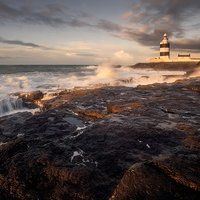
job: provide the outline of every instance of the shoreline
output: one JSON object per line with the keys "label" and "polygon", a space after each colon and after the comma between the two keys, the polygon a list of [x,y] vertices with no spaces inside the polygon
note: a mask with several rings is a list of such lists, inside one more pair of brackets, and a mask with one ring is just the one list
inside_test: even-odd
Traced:
{"label": "shoreline", "polygon": [[[196,72],[191,70],[187,72],[181,71],[160,70],[160,71],[152,69],[146,70],[143,68],[136,68],[117,66],[100,66],[97,68],[93,68],[89,75],[83,76],[77,74],[72,76],[64,75],[58,70],[58,74],[54,76],[52,73],[48,74],[48,72],[42,70],[41,75],[38,71],[37,74],[39,75],[34,78],[33,72],[31,72],[19,75],[16,78],[15,74],[9,75],[5,75],[2,79],[2,83],[4,83],[2,87],[3,91],[0,97],[0,116],[3,116],[6,111],[13,112],[13,111],[23,109],[23,107],[15,99],[15,98],[6,93],[9,91],[14,94],[26,93],[27,94],[38,90],[43,92],[47,94],[58,93],[66,88],[69,90],[92,89],[104,87],[124,85],[122,86],[135,87],[138,85],[146,85],[151,84],[156,82],[160,83],[165,82],[173,82],[178,79],[184,79],[191,76]],[[43,81],[39,77],[43,75],[50,75],[50,79],[52,82],[47,79]],[[87,66],[84,72],[83,68],[81,73],[88,72],[88,70],[92,68]],[[61,78],[59,82],[55,82],[56,77]],[[50,71],[56,71],[53,67]],[[15,81],[17,84],[10,84]],[[77,73],[77,68],[73,72]],[[74,81],[70,81],[71,77]],[[82,79],[84,81],[82,84]],[[39,81],[37,84],[37,80]],[[198,68],[195,69],[198,70]],[[69,84],[66,83],[69,82]]]}
{"label": "shoreline", "polygon": [[134,65],[132,65],[129,67],[136,69],[144,69],[148,68],[158,70],[170,70],[174,71],[179,70],[188,72],[189,71],[197,69],[200,65],[200,62],[164,62],[156,63],[152,63],[148,62],[150,63],[138,63]]}

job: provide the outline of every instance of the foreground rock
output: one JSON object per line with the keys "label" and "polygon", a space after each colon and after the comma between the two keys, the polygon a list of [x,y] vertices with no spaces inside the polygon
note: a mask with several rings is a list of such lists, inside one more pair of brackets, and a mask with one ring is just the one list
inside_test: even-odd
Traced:
{"label": "foreground rock", "polygon": [[180,153],[181,154],[171,156],[167,158],[159,158],[158,160],[154,159],[153,161],[145,163],[135,164],[127,171],[117,187],[110,200],[114,200],[145,199],[153,200],[168,199],[199,199],[200,183],[200,178],[198,175],[200,174],[199,159],[196,155],[192,154],[187,155]]}
{"label": "foreground rock", "polygon": [[41,105],[40,101],[43,99],[44,95],[41,91],[34,91],[30,92],[23,92],[15,93],[16,96],[18,96],[18,98],[23,100],[24,106],[25,107],[32,109],[35,108],[40,107],[40,103]]}
{"label": "foreground rock", "polygon": [[200,91],[200,78],[184,81],[180,81],[173,84],[157,84],[146,86],[140,86],[136,88],[118,87],[109,87],[93,90],[62,91],[57,98],[47,101],[43,107],[47,110],[34,116],[23,113],[1,118],[0,125],[0,199],[7,200],[29,199],[60,200],[68,199],[73,200],[105,200],[112,199],[116,200],[147,199],[200,199],[200,193]]}

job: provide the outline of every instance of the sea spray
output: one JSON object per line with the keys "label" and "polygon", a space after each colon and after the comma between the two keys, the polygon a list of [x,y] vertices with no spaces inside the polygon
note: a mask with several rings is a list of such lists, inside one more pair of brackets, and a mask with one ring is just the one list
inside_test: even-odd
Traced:
{"label": "sea spray", "polygon": [[[28,92],[40,90],[46,95],[51,94],[57,93],[62,90],[68,89],[81,88],[95,88],[104,86],[108,85],[112,86],[116,85],[120,85],[132,87],[136,87],[138,85],[145,85],[155,83],[172,82],[178,79],[183,78],[187,78],[184,71],[168,71],[170,70],[157,71],[153,69],[138,69],[131,67],[121,66],[115,66],[112,61],[98,65],[84,66],[49,66],[51,65],[43,66],[19,66],[15,67],[11,66],[1,66],[0,71],[0,115],[18,110],[23,110],[20,100],[13,99],[10,95],[19,92]],[[188,78],[191,77],[199,76],[200,71],[199,69],[191,71]]]}
{"label": "sea spray", "polygon": [[[114,85],[117,83],[124,85],[125,82],[120,82],[120,80],[131,80],[135,83],[133,85],[130,81],[129,85],[134,87],[140,84],[147,84],[159,82],[168,82],[165,76],[163,79],[163,75],[181,75],[185,72],[165,71],[159,71],[143,69],[136,69],[129,67],[121,66],[123,67],[116,67],[111,63],[106,63],[96,66],[59,66],[46,66],[38,68],[38,66],[31,66],[32,71],[28,72],[29,67],[15,67],[16,72],[12,71],[14,73],[9,73],[10,68],[8,67],[4,68],[4,74],[0,74],[0,99],[2,95],[7,95],[10,93],[23,92],[27,92],[39,90],[45,93],[52,93],[60,91],[66,89],[72,89],[75,87],[94,87],[97,85],[105,84]],[[169,80],[170,82],[174,80],[174,78]],[[8,73],[5,73],[7,69]],[[23,72],[24,69],[27,72]]]}
{"label": "sea spray", "polygon": [[110,64],[106,63],[105,63],[101,65],[97,68],[96,72],[97,80],[98,82],[98,78],[100,80],[105,79],[109,80],[110,79],[115,79],[119,76],[118,75],[116,70],[114,70],[114,66]]}
{"label": "sea spray", "polygon": [[12,97],[7,97],[4,99],[0,100],[0,117],[8,113],[10,113],[14,111],[15,110],[19,110],[24,109],[23,105],[23,101],[20,99],[19,99]]}

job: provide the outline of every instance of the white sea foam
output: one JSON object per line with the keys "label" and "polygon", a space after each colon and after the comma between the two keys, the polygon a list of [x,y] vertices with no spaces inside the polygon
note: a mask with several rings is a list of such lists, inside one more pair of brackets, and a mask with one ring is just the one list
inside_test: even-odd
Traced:
{"label": "white sea foam", "polygon": [[[76,66],[68,68],[63,66],[64,67],[54,66],[56,67],[50,66],[44,70],[42,66],[34,71],[34,65],[29,72],[28,69],[31,67],[24,68],[16,72],[12,70],[12,73],[9,72],[9,68],[7,69],[8,73],[4,73],[0,74],[0,101],[4,101],[10,97],[10,94],[18,92],[28,92],[33,91],[40,90],[47,94],[45,98],[48,98],[53,93],[66,89],[81,88],[90,88],[101,87],[107,85],[123,85],[131,87],[134,87],[138,85],[145,85],[154,83],[171,82],[177,80],[178,76],[182,76],[186,73],[182,71],[156,71],[152,69],[135,69],[128,67],[115,67],[110,64],[103,64],[98,66],[85,66],[80,67]],[[11,113],[23,109],[17,107],[10,110]],[[172,75],[174,76],[170,78],[165,77]]]}
{"label": "white sea foam", "polygon": [[146,144],[146,147],[150,149],[151,148],[149,144]]}
{"label": "white sea foam", "polygon": [[0,99],[0,117],[6,114],[7,114],[17,111],[15,110],[19,110],[23,109],[23,103],[21,99],[18,99],[15,97],[4,96],[6,95],[2,96],[2,99]]}
{"label": "white sea foam", "polygon": [[[93,160],[93,159],[87,157],[86,155],[86,158],[84,154],[85,154],[83,150],[79,149],[79,150],[73,152],[73,154],[70,159],[70,161],[75,163],[77,165],[81,165],[86,166],[88,164],[92,164],[96,166],[97,168],[98,166],[98,162]],[[79,157],[79,161],[73,160],[77,157]]]}
{"label": "white sea foam", "polygon": [[[84,71],[82,67],[81,75],[78,70],[73,73],[63,73],[63,71],[52,73],[54,72],[33,72],[6,74],[0,75],[0,96],[21,91],[26,92],[40,90],[47,92],[51,92],[57,90],[68,89],[72,89],[75,87],[86,87],[88,86],[107,83],[112,85],[116,84],[119,80],[123,80],[127,79],[132,78],[133,82],[132,86],[135,86],[139,84],[148,84],[158,82],[162,82],[166,81],[168,82],[164,76],[167,75],[182,75],[185,73],[181,71],[157,71],[149,69],[134,69],[127,67],[116,68],[108,64],[104,64],[99,66],[90,66],[86,67],[86,72],[88,68],[93,72],[91,73],[82,75]],[[121,85],[126,84],[122,82]],[[172,80],[168,80],[171,82]]]}
{"label": "white sea foam", "polygon": [[70,161],[73,162],[74,158],[78,156],[81,156],[83,159],[83,153],[84,153],[81,149],[78,151],[74,151],[72,157],[71,155]]}
{"label": "white sea foam", "polygon": [[40,109],[39,108],[33,109],[21,108],[23,109],[17,109],[12,111],[6,112],[0,115],[0,117],[5,116],[11,115],[16,113],[25,112],[31,112],[33,114],[37,113],[35,112],[40,112]]}
{"label": "white sea foam", "polygon": [[5,142],[0,142],[0,146],[6,145],[7,143],[8,142],[3,143]]}

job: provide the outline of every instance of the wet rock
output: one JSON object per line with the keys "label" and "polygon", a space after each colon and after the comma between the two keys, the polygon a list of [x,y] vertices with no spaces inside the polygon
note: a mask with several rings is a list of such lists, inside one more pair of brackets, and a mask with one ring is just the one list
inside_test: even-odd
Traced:
{"label": "wet rock", "polygon": [[12,139],[18,137],[16,136],[21,133],[19,131],[21,127],[22,126],[23,126],[26,120],[32,116],[32,113],[28,112],[20,112],[22,113],[18,113],[11,115],[3,117],[0,118],[0,142],[6,142]]}
{"label": "wet rock", "polygon": [[44,94],[40,91],[35,91],[31,92],[24,92],[16,93],[15,95],[22,99],[24,106],[28,108],[33,109],[39,107],[40,107],[40,101],[44,96]]}
{"label": "wet rock", "polygon": [[143,199],[153,200],[168,199],[199,199],[200,195],[200,169],[198,165],[199,159],[195,156],[189,154],[185,156],[172,156],[168,158],[157,160],[147,163],[141,163],[133,165],[125,174],[114,192],[109,200],[120,200]]}
{"label": "wet rock", "polygon": [[19,98],[21,98],[25,101],[30,101],[30,102],[42,99],[44,95],[43,94],[41,91],[35,91],[31,92],[21,93],[18,94]]}
{"label": "wet rock", "polygon": [[199,93],[200,93],[200,84],[198,81],[197,83],[191,84],[188,85],[188,88],[193,91]]}
{"label": "wet rock", "polygon": [[118,113],[130,110],[143,108],[144,106],[141,102],[137,101],[129,102],[125,101],[127,102],[118,102],[110,103],[107,105],[107,109],[109,113]]}
{"label": "wet rock", "polygon": [[[94,196],[99,196],[98,200],[99,199],[103,198],[103,189],[107,187],[106,178],[97,170],[93,170],[84,166],[76,166],[72,167],[72,165],[63,162],[62,159],[53,161],[50,154],[42,150],[39,152],[34,151],[33,153],[31,150],[33,148],[28,145],[26,141],[16,141],[15,143],[11,143],[4,148],[4,152],[3,156],[9,158],[8,162],[12,162],[12,165],[7,165],[1,166],[1,170],[0,181],[1,190],[0,197],[2,197],[1,194],[3,193],[5,199],[74,199],[86,199],[90,200],[94,199]],[[56,153],[61,155],[60,149],[55,149]],[[2,153],[0,159],[2,164]],[[100,190],[97,189],[102,187],[102,189]],[[51,149],[55,148],[53,145]],[[28,159],[29,155],[32,157]]]}
{"label": "wet rock", "polygon": [[107,87],[89,90],[62,91],[56,98],[46,101],[44,105],[45,111],[34,115],[23,113],[5,117],[0,119],[0,199],[9,200],[38,199],[49,200],[103,200],[114,199],[118,200],[141,199],[199,199],[199,182],[200,128],[199,93],[190,89],[190,85],[197,85],[200,79],[195,79],[178,81],[172,84],[156,84],[134,88],[122,87]]}
{"label": "wet rock", "polygon": [[74,110],[77,114],[85,117],[92,120],[95,120],[103,118],[107,115],[106,114],[105,112],[102,112],[98,110],[88,110],[76,109],[78,110]]}
{"label": "wet rock", "polygon": [[195,70],[195,69],[199,67],[199,63],[197,62],[178,62],[174,63],[170,62],[168,63],[164,63],[160,62],[162,63],[138,63],[135,65],[130,67],[134,68],[139,69],[151,68],[157,70],[170,70],[175,71],[179,70],[188,72],[189,74]]}

